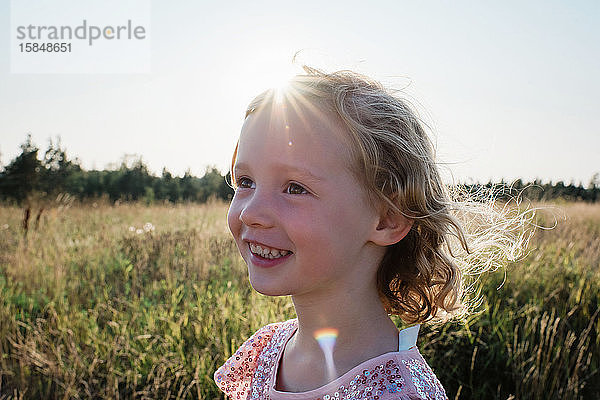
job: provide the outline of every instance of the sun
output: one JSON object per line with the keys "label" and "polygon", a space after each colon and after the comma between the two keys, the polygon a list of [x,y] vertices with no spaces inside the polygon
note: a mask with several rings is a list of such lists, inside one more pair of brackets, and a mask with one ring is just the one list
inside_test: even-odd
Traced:
{"label": "sun", "polygon": [[274,101],[276,104],[280,104],[284,102],[287,90],[288,90],[289,84],[289,79],[281,82],[276,82],[276,84],[272,87],[274,94]]}
{"label": "sun", "polygon": [[290,80],[298,73],[298,70],[293,68],[293,66],[277,65],[263,72],[265,73],[255,77],[256,81],[264,90],[269,89],[273,89],[276,94],[281,94],[288,88]]}
{"label": "sun", "polygon": [[248,102],[257,95],[269,89],[274,89],[275,93],[283,93],[286,89],[290,80],[296,75],[303,73],[301,66],[293,63],[292,61],[294,53],[288,49],[278,48],[263,48],[259,49],[254,49],[251,53],[245,54],[240,57],[243,61],[237,65],[231,65],[235,83],[231,82],[234,86],[236,92],[240,98]]}
{"label": "sun", "polygon": [[292,77],[296,75],[298,72],[297,70],[290,68],[280,68],[282,69],[274,70],[272,75],[268,80],[270,84],[268,86],[276,90],[284,90],[287,88]]}

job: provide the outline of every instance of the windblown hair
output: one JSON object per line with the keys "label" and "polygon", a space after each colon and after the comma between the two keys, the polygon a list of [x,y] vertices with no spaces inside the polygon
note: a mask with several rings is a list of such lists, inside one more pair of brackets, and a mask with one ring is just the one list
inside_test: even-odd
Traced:
{"label": "windblown hair", "polygon": [[[506,262],[519,259],[534,231],[526,228],[533,217],[533,210],[520,211],[518,198],[514,198],[516,204],[497,205],[495,189],[471,192],[443,184],[435,158],[434,148],[420,120],[407,101],[368,77],[349,71],[326,73],[304,65],[305,74],[298,75],[291,80],[287,92],[290,97],[339,118],[345,126],[351,143],[352,171],[366,189],[372,203],[378,208],[401,214],[414,223],[406,237],[388,248],[380,263],[377,274],[377,284],[380,297],[388,313],[398,315],[408,323],[429,321],[438,322],[465,315],[476,305],[477,299],[473,299],[474,283],[481,273],[498,268]],[[269,90],[256,97],[247,108],[246,117],[258,108],[274,101],[278,94],[275,90]]]}

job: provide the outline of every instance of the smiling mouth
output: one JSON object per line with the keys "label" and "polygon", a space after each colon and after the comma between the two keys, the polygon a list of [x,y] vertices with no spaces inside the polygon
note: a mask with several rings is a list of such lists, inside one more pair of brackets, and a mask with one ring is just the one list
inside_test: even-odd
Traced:
{"label": "smiling mouth", "polygon": [[268,247],[264,245],[258,245],[253,243],[249,243],[249,247],[251,252],[255,255],[268,259],[275,259],[283,257],[293,253],[287,250],[282,250]]}

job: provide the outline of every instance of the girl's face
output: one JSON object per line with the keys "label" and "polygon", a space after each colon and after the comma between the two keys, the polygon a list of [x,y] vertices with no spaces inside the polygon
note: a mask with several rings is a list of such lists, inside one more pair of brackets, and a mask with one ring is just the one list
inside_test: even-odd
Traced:
{"label": "girl's face", "polygon": [[370,242],[370,235],[378,225],[379,215],[369,202],[361,185],[349,170],[348,144],[341,123],[328,116],[280,104],[265,106],[248,117],[243,125],[233,172],[238,186],[228,212],[228,224],[242,256],[248,265],[250,282],[257,291],[267,295],[301,295],[320,292],[327,294],[331,290],[349,290],[355,285],[374,282],[376,269],[385,249]]}

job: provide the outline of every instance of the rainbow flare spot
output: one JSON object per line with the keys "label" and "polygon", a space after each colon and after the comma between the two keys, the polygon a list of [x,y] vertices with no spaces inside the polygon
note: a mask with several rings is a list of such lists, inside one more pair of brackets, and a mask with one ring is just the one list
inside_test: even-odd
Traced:
{"label": "rainbow flare spot", "polygon": [[324,354],[327,368],[328,374],[329,379],[332,380],[336,378],[336,373],[335,366],[333,360],[333,349],[335,345],[336,340],[338,336],[338,330],[331,328],[326,328],[315,331],[314,336],[322,350]]}
{"label": "rainbow flare spot", "polygon": [[317,341],[321,347],[325,347],[324,346],[333,348],[333,347],[338,336],[338,330],[331,328],[326,328],[315,331],[314,336]]}

